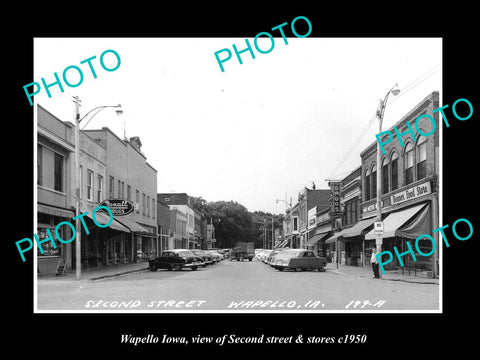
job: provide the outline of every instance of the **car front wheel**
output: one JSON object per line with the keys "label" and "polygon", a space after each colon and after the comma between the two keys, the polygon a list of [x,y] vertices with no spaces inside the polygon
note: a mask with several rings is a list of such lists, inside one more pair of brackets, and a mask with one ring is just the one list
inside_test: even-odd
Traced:
{"label": "car front wheel", "polygon": [[192,266],[191,269],[192,271],[196,271],[197,270],[197,266]]}

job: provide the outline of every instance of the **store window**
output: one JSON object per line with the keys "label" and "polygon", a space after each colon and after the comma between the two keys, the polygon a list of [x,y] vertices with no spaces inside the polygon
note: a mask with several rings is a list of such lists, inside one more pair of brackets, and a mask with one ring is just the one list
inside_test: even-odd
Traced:
{"label": "store window", "polygon": [[413,146],[411,142],[410,142],[406,145],[405,150],[405,184],[407,185],[414,182],[414,150]]}
{"label": "store window", "polygon": [[385,194],[389,192],[389,181],[388,166],[389,162],[387,157],[385,158],[384,159],[382,165],[382,194]]}
{"label": "store window", "polygon": [[391,191],[396,190],[398,187],[398,155],[395,151],[392,155],[390,163],[391,181]]}
{"label": "store window", "polygon": [[427,174],[426,167],[427,169],[426,162],[426,142],[427,138],[423,136],[420,136],[417,143],[417,180],[419,180],[425,178]]}

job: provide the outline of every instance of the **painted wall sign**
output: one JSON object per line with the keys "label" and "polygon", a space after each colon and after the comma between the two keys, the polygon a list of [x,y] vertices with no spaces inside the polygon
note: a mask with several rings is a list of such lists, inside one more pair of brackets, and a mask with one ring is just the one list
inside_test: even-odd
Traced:
{"label": "painted wall sign", "polygon": [[132,202],[122,199],[111,199],[103,201],[101,205],[109,208],[114,216],[122,216],[130,214],[134,210],[134,206]]}

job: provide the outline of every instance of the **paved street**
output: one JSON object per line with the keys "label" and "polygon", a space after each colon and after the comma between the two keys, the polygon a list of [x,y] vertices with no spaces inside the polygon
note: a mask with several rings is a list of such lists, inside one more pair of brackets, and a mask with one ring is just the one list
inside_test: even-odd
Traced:
{"label": "paved street", "polygon": [[216,264],[193,271],[189,270],[175,271],[159,270],[155,272],[146,271],[133,273],[122,276],[94,281],[90,279],[75,280],[72,276],[64,278],[39,278],[38,283],[38,310],[127,311],[209,311],[213,310],[228,311],[325,311],[366,310],[370,311],[385,310],[439,310],[439,285],[373,279],[369,276],[350,276],[335,272],[335,264],[328,264],[327,272],[307,271],[300,272],[288,271],[280,272],[257,260],[242,262],[224,260]]}

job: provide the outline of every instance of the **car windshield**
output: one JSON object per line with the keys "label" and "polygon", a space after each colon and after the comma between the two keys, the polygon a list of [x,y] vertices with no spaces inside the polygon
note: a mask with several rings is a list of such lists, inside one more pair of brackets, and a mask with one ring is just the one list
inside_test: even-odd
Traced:
{"label": "car windshield", "polygon": [[178,253],[179,256],[184,257],[190,257],[195,255],[190,251],[182,251]]}

